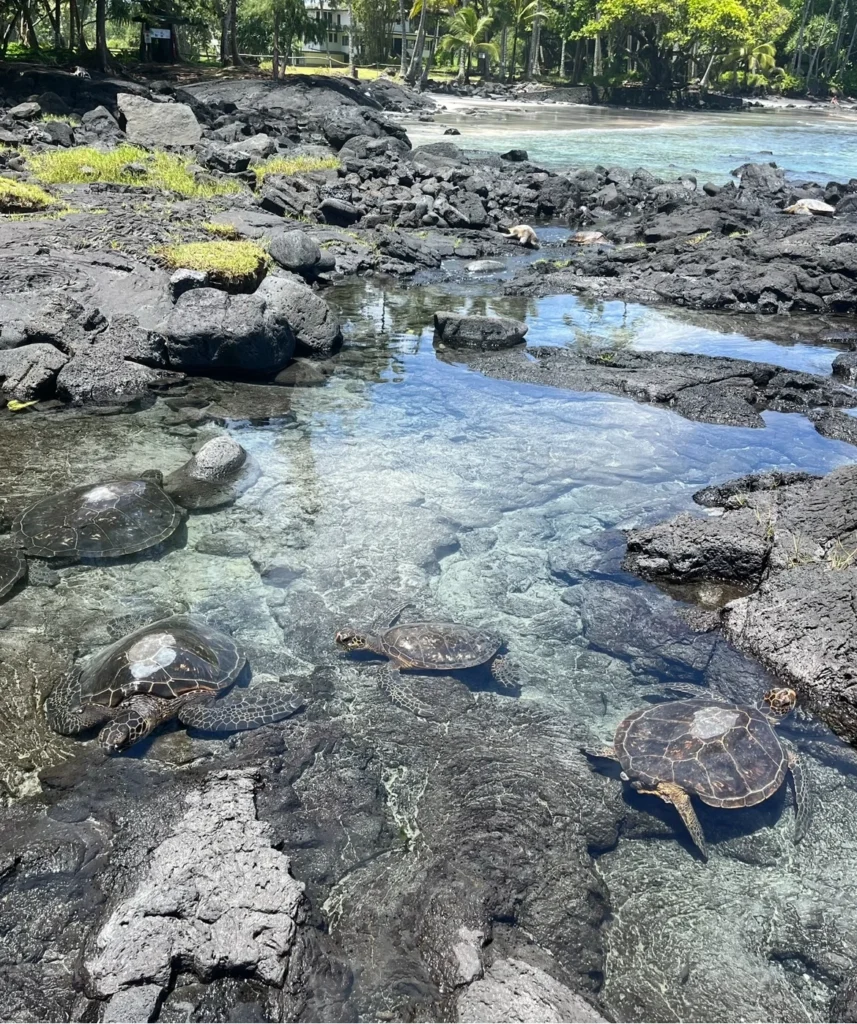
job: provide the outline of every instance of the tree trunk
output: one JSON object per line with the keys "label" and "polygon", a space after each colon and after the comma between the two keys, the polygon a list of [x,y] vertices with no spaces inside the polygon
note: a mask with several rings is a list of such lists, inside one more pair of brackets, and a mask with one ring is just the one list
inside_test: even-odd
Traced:
{"label": "tree trunk", "polygon": [[516,22],[513,32],[513,40],[511,62],[509,80],[513,84],[515,80],[518,37],[518,26]]}
{"label": "tree trunk", "polygon": [[855,39],[857,39],[857,19],[855,19],[855,23],[853,28],[848,47],[845,53],[844,58],[838,65],[837,71],[840,71],[847,67],[850,62],[855,43]]}
{"label": "tree trunk", "polygon": [[700,82],[700,89],[707,89],[709,84],[710,77],[715,61],[715,56],[713,53],[709,61],[705,72]]}
{"label": "tree trunk", "polygon": [[796,74],[800,74],[800,65],[803,55],[803,38],[806,25],[812,5],[813,0],[804,0],[802,17],[795,48],[795,52],[792,64],[792,72]]}
{"label": "tree trunk", "polygon": [[501,82],[505,84],[507,73],[507,46],[508,28],[504,25],[501,33],[499,77]]}
{"label": "tree trunk", "polygon": [[280,17],[279,10],[275,7],[273,13],[273,30],[272,77],[275,82],[279,81],[279,61],[280,57],[279,46],[279,23]]}
{"label": "tree trunk", "polygon": [[843,0],[842,6],[835,43],[832,48],[827,48],[822,66],[821,76],[826,81],[829,79],[831,66],[833,61],[839,53],[841,48],[842,38],[848,13],[848,4]]}
{"label": "tree trunk", "polygon": [[603,65],[602,62],[602,50],[601,37],[599,33],[594,39],[593,73],[594,77],[601,77]]}
{"label": "tree trunk", "polygon": [[469,54],[466,53],[465,47],[461,47],[459,57],[459,68],[456,80],[459,84],[466,82],[469,76]]}
{"label": "tree trunk", "polygon": [[541,5],[541,0],[538,0],[534,20],[530,45],[530,60],[527,75],[527,79],[532,79],[540,76],[541,72],[539,55],[541,23],[542,18]]}
{"label": "tree trunk", "polygon": [[238,67],[241,63],[238,50],[237,35],[237,0],[229,0],[229,46],[231,63],[233,67]]}
{"label": "tree trunk", "polygon": [[356,49],[357,25],[353,10],[353,5],[350,0],[348,3],[349,27],[349,69],[350,75],[355,81],[358,77],[358,72],[356,62]]}
{"label": "tree trunk", "polygon": [[401,35],[401,40],[400,77],[404,80],[407,73],[408,62],[407,59],[407,24],[405,14],[405,5],[404,0],[399,0],[400,29]]}
{"label": "tree trunk", "polygon": [[107,72],[110,66],[109,55],[107,48],[106,35],[106,0],[96,0],[96,50],[98,65],[102,72]]}
{"label": "tree trunk", "polygon": [[572,81],[579,84],[581,78],[584,53],[584,40],[577,39],[575,46],[575,52],[574,63],[572,73]]}
{"label": "tree trunk", "polygon": [[55,4],[53,21],[54,39],[54,47],[57,51],[62,48],[62,13],[60,0],[56,0]]}
{"label": "tree trunk", "polygon": [[816,65],[821,49],[826,30],[829,23],[830,15],[832,7],[832,2],[831,7],[827,9],[819,36],[819,40],[811,58],[807,74],[807,84],[811,80],[813,76],[817,71]]}
{"label": "tree trunk", "polygon": [[420,87],[421,91],[426,87],[437,49],[439,41],[440,31],[440,19],[436,18],[433,41],[429,49],[429,54],[422,71],[420,82]]}
{"label": "tree trunk", "polygon": [[425,47],[425,32],[428,7],[428,0],[423,0],[421,8],[417,34],[414,50],[408,67],[405,76],[405,80],[412,86],[415,82],[422,64],[424,45]]}

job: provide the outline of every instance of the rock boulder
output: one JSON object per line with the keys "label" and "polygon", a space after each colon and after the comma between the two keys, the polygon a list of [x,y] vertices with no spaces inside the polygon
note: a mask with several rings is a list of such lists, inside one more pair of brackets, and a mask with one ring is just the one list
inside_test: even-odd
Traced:
{"label": "rock boulder", "polygon": [[522,343],[529,329],[525,323],[507,317],[467,316],[445,311],[440,311],[435,314],[435,338],[445,345],[454,348],[462,348],[484,350],[494,350],[511,347]]}
{"label": "rock boulder", "polygon": [[183,103],[157,103],[129,93],[120,93],[117,99],[118,107],[125,119],[125,132],[129,142],[161,148],[165,146],[194,146],[201,140],[202,130],[191,108]]}

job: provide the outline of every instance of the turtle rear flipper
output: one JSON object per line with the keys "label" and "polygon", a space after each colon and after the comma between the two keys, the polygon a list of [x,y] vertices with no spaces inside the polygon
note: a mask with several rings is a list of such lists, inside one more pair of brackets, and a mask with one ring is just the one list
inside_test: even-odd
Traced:
{"label": "turtle rear flipper", "polygon": [[382,690],[393,702],[419,716],[427,718],[434,718],[431,709],[419,700],[409,683],[395,664],[391,663],[382,670],[380,677],[380,685]]}
{"label": "turtle rear flipper", "polygon": [[799,843],[807,833],[810,822],[811,805],[808,791],[806,785],[800,760],[796,751],[788,750],[790,772],[794,791],[796,815],[794,838],[795,843]]}
{"label": "turtle rear flipper", "polygon": [[520,686],[514,666],[507,654],[496,658],[491,663],[490,670],[493,677],[497,684],[505,690],[517,693],[520,691]]}
{"label": "turtle rear flipper", "polygon": [[671,783],[661,782],[653,789],[640,788],[637,792],[658,796],[667,803],[675,807],[682,819],[694,843],[701,853],[703,860],[708,860],[707,844],[700,824],[691,802],[689,794],[679,787]]}
{"label": "turtle rear flipper", "polygon": [[185,725],[208,732],[232,732],[247,731],[278,722],[295,714],[304,704],[292,694],[251,694],[217,700],[212,698],[203,702],[195,702],[182,708],[178,715],[179,720]]}

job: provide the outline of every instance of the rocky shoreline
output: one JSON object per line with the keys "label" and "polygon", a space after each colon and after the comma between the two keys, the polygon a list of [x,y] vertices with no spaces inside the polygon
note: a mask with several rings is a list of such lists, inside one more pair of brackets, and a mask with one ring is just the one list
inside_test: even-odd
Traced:
{"label": "rocky shoreline", "polygon": [[[436,515],[404,473],[390,478],[410,499],[408,521],[386,525],[385,456],[348,442],[335,454],[349,471],[322,496],[311,427],[296,413],[303,385],[323,382],[353,354],[332,284],[357,274],[405,280],[493,274],[526,252],[506,230],[519,223],[595,231],[602,237],[543,241],[540,258],[504,286],[511,295],[573,292],[729,312],[824,314],[842,352],[829,378],[762,363],[673,353],[522,348],[527,325],[512,319],[435,310],[436,346],[441,359],[466,363],[490,378],[620,396],[674,411],[690,421],[763,428],[765,410],[806,414],[825,435],[856,443],[852,321],[835,319],[857,312],[857,184],[793,186],[767,164],[743,167],[739,185],[699,187],[689,176],[667,183],[641,170],[595,169],[557,175],[512,148],[502,157],[442,143],[413,149],[393,114],[429,112],[431,101],[382,79],[372,84],[309,78],[279,86],[264,81],[216,81],[188,87],[7,70],[0,78],[2,177],[38,185],[31,157],[83,145],[165,147],[190,159],[193,180],[235,189],[201,198],[167,194],[149,182],[146,163],[126,171],[138,181],[44,184],[63,209],[42,216],[8,208],[0,219],[0,390],[19,410],[0,525],[5,530],[25,495],[142,462],[154,440],[168,482],[192,510],[201,484],[196,431],[239,422],[284,426],[265,457],[285,460],[280,479],[256,508],[240,508],[217,528],[193,516],[192,550],[208,562],[193,592],[203,612],[244,626],[253,671],[295,690],[306,707],[286,727],[221,741],[164,730],[157,753],[98,762],[67,738],[51,735],[41,715],[42,700],[80,644],[102,646],[144,619],[172,613],[185,565],[171,550],[136,562],[133,598],[108,570],[67,567],[30,581],[36,594],[17,617],[0,610],[2,787],[7,801],[0,851],[1,1017],[12,1020],[543,1020],[674,1019],[659,998],[669,984],[679,994],[686,1019],[701,1019],[714,999],[703,953],[678,955],[665,934],[652,963],[638,969],[639,935],[657,917],[666,928],[683,912],[670,886],[624,861],[626,839],[674,837],[673,820],[593,773],[577,749],[598,740],[579,706],[588,705],[594,722],[661,673],[678,682],[710,671],[736,701],[754,699],[767,677],[740,650],[797,687],[805,706],[849,741],[857,740],[852,688],[856,472],[763,474],[696,494],[708,517],[687,516],[629,533],[626,569],[703,601],[688,633],[657,602],[654,588],[618,589],[621,536],[593,514],[582,549],[601,591],[597,608],[553,554],[527,564],[520,539],[513,549],[525,568],[490,591],[496,541],[482,506]],[[568,698],[567,687],[521,704],[490,690],[438,685],[444,721],[422,721],[388,702],[375,684],[372,665],[343,665],[331,653],[337,598],[369,619],[365,568],[342,541],[354,526],[355,493],[367,491],[376,592],[395,600],[437,575],[462,547],[473,558],[486,618],[512,601],[532,629],[533,671],[575,677],[586,668],[597,684]],[[780,972],[769,1004],[782,1019],[799,1019],[804,1006],[844,1005],[855,973],[834,929],[805,908],[771,925],[771,904],[759,904],[765,941],[746,955],[749,996],[740,985],[727,1008],[734,1020],[761,1013],[751,992],[772,992],[770,961],[799,965]],[[164,247],[224,240],[264,243],[264,263],[227,280],[164,259]],[[758,869],[791,857],[791,835],[725,833],[730,865]],[[317,541],[325,556],[313,589],[290,591],[323,502],[335,503],[339,515]],[[275,157],[328,160],[329,166],[260,176],[256,169]],[[827,202],[832,216],[784,213],[801,198]],[[623,879],[663,903],[623,902]],[[566,471],[526,488],[570,488]],[[693,903],[709,890],[684,868]],[[658,630],[658,659],[638,631]],[[544,610],[551,588],[562,589],[558,612]],[[359,408],[357,374],[342,389]],[[391,371],[388,363],[365,372],[370,384]],[[74,473],[48,465],[48,448]]]}

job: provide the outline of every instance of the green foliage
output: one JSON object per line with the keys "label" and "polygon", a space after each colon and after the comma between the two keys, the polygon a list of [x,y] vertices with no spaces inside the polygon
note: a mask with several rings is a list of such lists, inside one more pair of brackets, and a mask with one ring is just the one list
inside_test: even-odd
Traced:
{"label": "green foliage", "polygon": [[258,183],[261,184],[268,175],[277,174],[289,176],[302,173],[309,173],[326,170],[337,170],[341,165],[339,158],[334,156],[326,157],[317,157],[301,155],[294,157],[274,157],[254,169],[256,174]]}
{"label": "green foliage", "polygon": [[268,264],[268,253],[255,242],[218,240],[207,242],[197,242],[162,246],[152,251],[170,270],[182,268],[208,273],[212,285],[229,288],[251,285],[263,276]]}
{"label": "green foliage", "polygon": [[[89,147],[76,147],[28,155],[28,163],[35,177],[45,184],[85,184],[95,182],[103,182],[152,187],[176,193],[188,198],[207,198],[241,191],[242,187],[232,180],[198,182],[189,170],[190,159],[175,154],[157,151],[151,153],[139,147],[123,145],[106,152]],[[142,175],[127,171],[127,166],[132,163],[145,165],[146,173]]]}
{"label": "green foliage", "polygon": [[0,213],[29,213],[43,210],[56,203],[56,199],[40,187],[13,179],[0,177]]}
{"label": "green foliage", "polygon": [[473,7],[464,7],[456,12],[450,20],[447,33],[440,41],[438,53],[443,54],[456,50],[461,51],[461,58],[459,76],[465,80],[469,80],[473,52],[483,54],[495,61],[499,59],[499,50],[497,44],[487,38],[493,23],[493,17],[485,15],[480,17]]}
{"label": "green foliage", "polygon": [[392,47],[392,26],[398,15],[398,0],[353,0],[352,7],[353,13],[360,28],[358,39],[362,62],[370,64],[385,63],[390,56]]}

